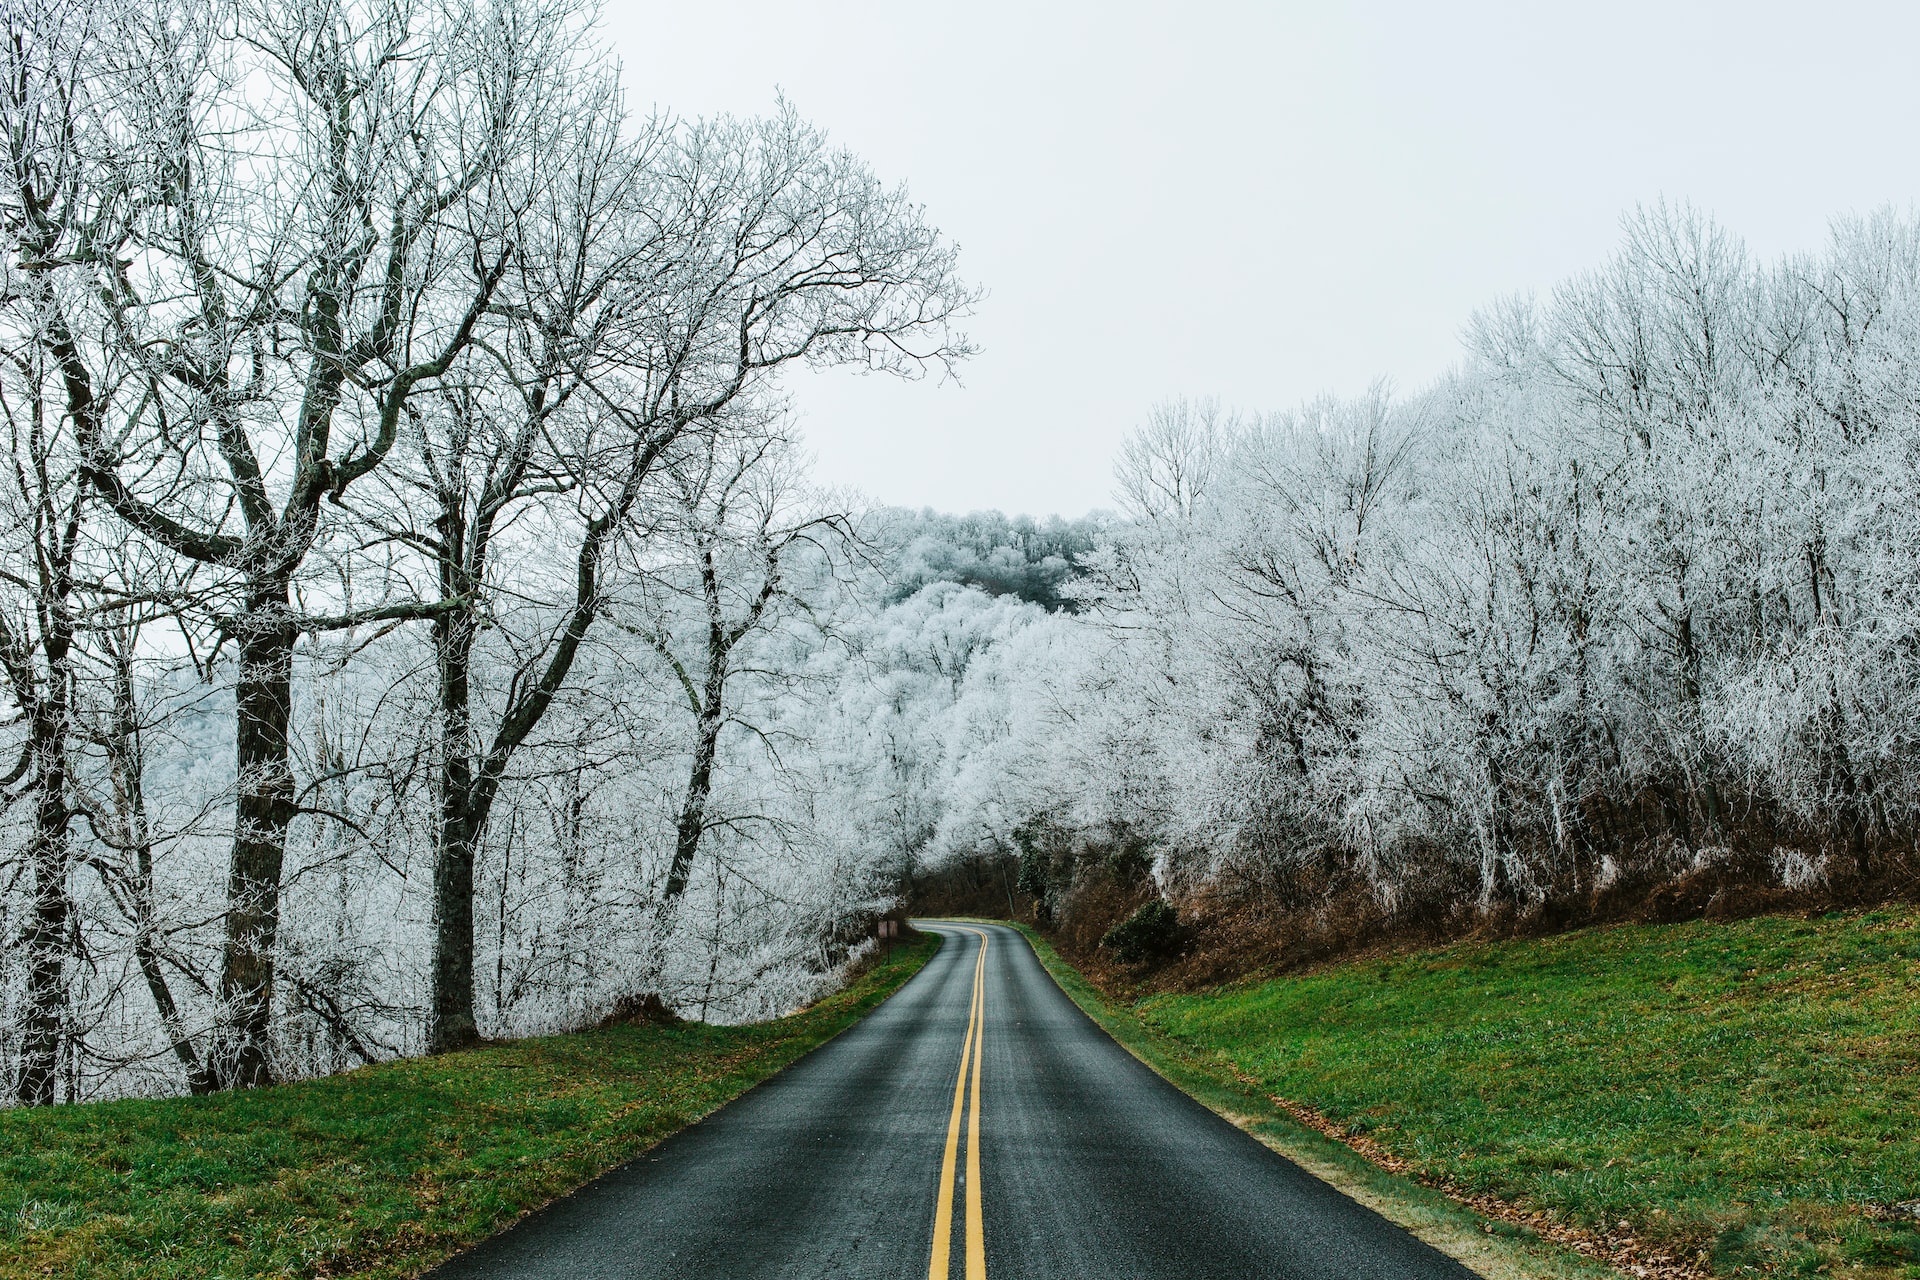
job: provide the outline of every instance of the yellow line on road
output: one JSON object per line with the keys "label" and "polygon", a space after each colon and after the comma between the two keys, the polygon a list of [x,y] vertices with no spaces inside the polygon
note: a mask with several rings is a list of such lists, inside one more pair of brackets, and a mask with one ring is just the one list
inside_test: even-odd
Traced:
{"label": "yellow line on road", "polygon": [[984,965],[988,938],[982,932],[979,963],[980,971],[976,981],[976,1004],[966,1182],[966,1280],[986,1280],[982,1213],[980,1157],[980,1078],[984,1030]]}
{"label": "yellow line on road", "polygon": [[965,1280],[986,1280],[980,1189],[979,1146],[979,1118],[980,1040],[983,1032],[984,970],[988,936],[981,930],[967,930],[980,938],[967,1029],[945,1145],[933,1233],[929,1280],[949,1280],[954,1189],[959,1141],[971,1064],[972,1074],[972,1102],[968,1136]]}

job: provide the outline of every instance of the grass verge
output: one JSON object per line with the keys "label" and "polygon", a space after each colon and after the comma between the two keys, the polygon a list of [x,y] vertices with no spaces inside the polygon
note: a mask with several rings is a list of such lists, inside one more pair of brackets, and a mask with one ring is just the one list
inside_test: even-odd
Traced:
{"label": "grass verge", "polygon": [[1145,1022],[1196,1052],[1217,1055],[1276,1095],[1303,1102],[1414,1164],[1423,1174],[1541,1209],[1591,1229],[1627,1222],[1641,1238],[1665,1242],[1720,1275],[1920,1276],[1920,1224],[1898,1207],[1920,1196],[1920,941],[1909,909],[1586,930],[1548,938],[1460,945],[1334,967],[1203,996],[1161,996],[1140,1003]]}
{"label": "grass verge", "polygon": [[1125,1010],[1166,1051],[1312,1112],[1330,1131],[1427,1181],[1515,1207],[1599,1239],[1623,1237],[1720,1276],[1840,1275],[1875,1280],[1920,1276],[1920,1000],[1920,942],[1913,908],[1588,930],[1548,938],[1463,943],[1192,994],[1150,995]]}
{"label": "grass verge", "polygon": [[1124,1047],[1170,1082],[1308,1171],[1491,1280],[1614,1280],[1616,1271],[1542,1237],[1529,1228],[1484,1217],[1440,1191],[1383,1169],[1342,1143],[1301,1123],[1269,1094],[1218,1058],[1197,1054],[1142,1019],[1134,1007],[1097,989],[1040,934],[1025,925],[1016,924],[1065,993]]}
{"label": "grass verge", "polygon": [[898,948],[842,991],[788,1018],[746,1026],[624,1026],[367,1067],[341,1076],[209,1098],[127,1101],[0,1113],[0,1278],[155,1280],[162,1277],[411,1277],[700,1118],[852,1024],[905,982],[937,950],[938,938]]}

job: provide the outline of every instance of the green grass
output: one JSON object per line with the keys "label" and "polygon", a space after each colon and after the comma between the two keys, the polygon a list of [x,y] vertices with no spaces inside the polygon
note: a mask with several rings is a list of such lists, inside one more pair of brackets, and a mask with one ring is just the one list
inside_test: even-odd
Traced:
{"label": "green grass", "polygon": [[0,1277],[132,1280],[137,1277],[410,1276],[632,1156],[712,1110],[844,1029],[899,987],[938,947],[930,939],[900,949],[845,990],[794,1016],[751,1026],[626,1027],[517,1042],[443,1057],[380,1064],[333,1078],[199,1099],[146,1100],[0,1112]]}
{"label": "green grass", "polygon": [[1920,937],[1912,910],[1588,930],[1545,939],[1461,944],[1197,994],[1151,996],[1134,1007],[1143,1024],[1190,1054],[1370,1137],[1429,1176],[1601,1230],[1625,1219],[1640,1238],[1663,1243],[1723,1275],[1920,1276],[1920,1222],[1884,1218],[1885,1207],[1920,1198]]}
{"label": "green grass", "polygon": [[1213,1054],[1198,1054],[1141,1019],[1137,1008],[1096,988],[1032,928],[1016,924],[1065,993],[1121,1044],[1164,1078],[1306,1169],[1491,1280],[1599,1280],[1618,1277],[1616,1272],[1530,1230],[1485,1218],[1434,1189],[1381,1169],[1344,1145],[1300,1123]]}

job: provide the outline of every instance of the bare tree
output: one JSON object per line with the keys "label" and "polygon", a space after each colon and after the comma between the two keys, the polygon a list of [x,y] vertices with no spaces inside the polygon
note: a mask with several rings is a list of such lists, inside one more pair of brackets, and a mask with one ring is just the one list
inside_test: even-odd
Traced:
{"label": "bare tree", "polygon": [[[328,504],[387,461],[411,398],[445,374],[471,339],[508,263],[510,211],[523,197],[547,121],[563,104],[576,17],[570,6],[534,0],[481,7],[419,3],[117,11],[111,24],[66,24],[61,40],[35,42],[60,64],[18,110],[52,114],[65,151],[20,203],[33,210],[46,270],[74,275],[70,289],[55,288],[46,330],[90,486],[134,531],[220,572],[235,670],[237,790],[221,983],[224,1028],[207,1064],[217,1083],[251,1085],[272,1079],[269,1042],[280,877],[288,827],[299,812],[289,746],[293,646],[302,632],[360,618],[350,600],[319,616],[297,603],[302,565],[329,533]],[[402,603],[373,612],[424,612]]]}
{"label": "bare tree", "polygon": [[[434,557],[446,616],[435,629],[442,696],[441,842],[436,862],[433,1048],[460,1048],[477,1036],[473,996],[473,865],[501,784],[560,693],[608,600],[607,559],[644,521],[650,479],[666,458],[708,450],[719,419],[790,363],[847,364],[905,376],[951,365],[972,350],[953,327],[975,296],[955,275],[953,251],[899,190],[889,190],[787,109],[771,120],[698,123],[649,134],[634,152],[596,148],[550,216],[560,250],[541,262],[516,262],[498,336],[474,354],[470,387],[511,388],[504,397],[469,390],[443,404],[447,429],[437,458],[424,457],[437,510],[435,533],[420,539]],[[495,531],[517,506],[563,494],[571,504],[572,592],[553,600],[529,584],[495,577]],[[503,591],[540,604],[541,629],[519,645],[489,730],[477,731],[472,708],[473,642],[481,609]]]}
{"label": "bare tree", "polygon": [[[26,1105],[45,1105],[55,1100],[56,1068],[63,1039],[65,969],[71,946],[73,908],[70,895],[72,799],[69,742],[72,726],[77,628],[76,559],[81,549],[87,497],[57,402],[49,404],[49,383],[38,346],[9,348],[0,375],[0,421],[4,421],[11,464],[0,484],[0,540],[7,569],[0,572],[0,677],[25,729],[18,755],[0,781],[0,788],[19,786],[5,801],[31,803],[32,817],[24,858],[32,902],[23,944],[28,980],[15,1096]],[[26,278],[28,325],[38,316],[33,297],[41,281]]]}
{"label": "bare tree", "polygon": [[[769,119],[630,123],[575,0],[331,0],[313,7],[219,0],[211,7],[32,0],[7,12],[0,113],[5,132],[5,402],[17,496],[2,667],[34,746],[15,777],[43,808],[23,866],[34,870],[21,1096],[50,1100],[52,1061],[90,1032],[61,1023],[69,950],[91,933],[123,947],[123,979],[88,996],[91,1019],[150,1000],[165,1050],[193,1091],[259,1084],[332,1058],[298,1041],[321,1024],[361,1055],[389,1050],[343,1013],[313,930],[281,920],[317,863],[344,866],[335,846],[406,842],[405,822],[361,831],[346,778],[380,776],[385,818],[432,758],[434,927],[429,1048],[473,1042],[473,870],[501,790],[567,690],[610,604],[645,573],[651,536],[686,514],[669,495],[703,466],[791,363],[905,375],[949,370],[972,350],[956,326],[977,295],[956,276],[955,253],[914,204],[783,106]],[[182,936],[149,791],[153,714],[171,714],[139,674],[164,614],[202,677],[232,694],[232,770],[222,906]],[[421,695],[400,626],[430,622],[435,723],[429,739],[371,747],[386,723],[334,723],[372,681],[391,680],[392,706]],[[673,898],[684,894],[701,828],[693,786],[681,808]],[[107,910],[75,915],[74,867],[93,867]],[[75,646],[93,674],[73,771]],[[370,1017],[400,1018],[398,1006],[368,993]],[[196,735],[228,721],[196,711]]]}
{"label": "bare tree", "polygon": [[1126,438],[1114,467],[1118,495],[1132,516],[1142,519],[1190,519],[1217,478],[1223,455],[1242,425],[1213,398],[1190,400],[1183,397],[1158,403],[1149,410],[1147,424]]}
{"label": "bare tree", "polygon": [[785,604],[800,603],[783,575],[791,557],[804,549],[829,553],[852,535],[845,515],[806,508],[797,487],[792,440],[777,424],[727,433],[709,450],[678,461],[662,475],[672,506],[662,515],[646,574],[651,597],[645,622],[632,629],[650,644],[669,668],[690,712],[689,773],[675,824],[673,851],[656,911],[655,939],[670,935],[693,872],[701,841],[714,821],[711,806],[721,734],[729,723],[740,723],[738,707],[728,700],[729,683],[741,675],[753,640],[780,621]]}
{"label": "bare tree", "polygon": [[[151,548],[136,548],[122,565],[121,582],[141,582],[156,599],[109,602],[86,632],[88,655],[92,660],[91,685],[105,693],[81,708],[82,734],[105,760],[97,782],[83,797],[89,828],[104,851],[87,859],[129,932],[134,962],[149,995],[163,1036],[192,1094],[205,1094],[217,1087],[203,1056],[202,1033],[173,991],[176,979],[184,976],[197,993],[211,992],[209,980],[178,953],[156,879],[157,851],[170,833],[161,830],[148,801],[146,738],[155,713],[142,697],[138,670],[144,630],[172,612],[169,599],[189,596],[191,563],[171,572]],[[158,594],[154,588],[170,579],[180,590]]]}
{"label": "bare tree", "polygon": [[0,572],[0,674],[25,730],[19,752],[0,785],[21,788],[5,801],[30,800],[33,816],[24,856],[31,904],[23,947],[28,979],[15,1096],[24,1104],[52,1103],[63,1032],[66,964],[71,948],[73,906],[70,893],[72,803],[69,748],[74,696],[74,646],[77,627],[76,575],[88,499],[48,340],[59,333],[60,308],[54,269],[62,254],[76,249],[62,234],[66,223],[96,216],[95,196],[82,190],[57,104],[45,101],[76,75],[72,52],[55,39],[64,18],[29,11],[9,18],[0,52],[0,130],[4,130],[5,185],[0,190],[0,226],[4,226],[6,264],[0,268],[0,309],[7,344],[0,356],[0,419],[4,420],[9,463],[0,493],[0,539],[4,539],[5,572]]}

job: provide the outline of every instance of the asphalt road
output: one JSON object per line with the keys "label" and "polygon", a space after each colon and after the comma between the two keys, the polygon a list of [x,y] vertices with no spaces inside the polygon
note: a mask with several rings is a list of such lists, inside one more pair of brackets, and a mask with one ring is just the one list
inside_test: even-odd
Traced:
{"label": "asphalt road", "polygon": [[1133,1277],[1179,1280],[1462,1280],[1474,1274],[1289,1163],[1160,1079],[1109,1038],[1058,989],[1019,933],[1001,926],[922,924],[946,937],[940,951],[909,983],[862,1022],[705,1120],[432,1273],[436,1280],[608,1280],[638,1277],[883,1277],[900,1280]]}

